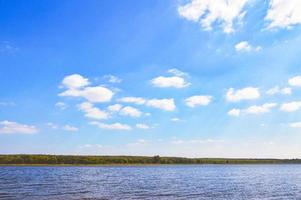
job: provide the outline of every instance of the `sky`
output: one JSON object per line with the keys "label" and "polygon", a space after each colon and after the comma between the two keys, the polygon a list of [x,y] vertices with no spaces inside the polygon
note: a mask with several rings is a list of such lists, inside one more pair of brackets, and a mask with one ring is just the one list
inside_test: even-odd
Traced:
{"label": "sky", "polygon": [[126,0],[117,2],[92,0],[53,0],[49,1],[27,0],[0,0],[0,154],[63,154],[86,155],[126,155],[249,158],[301,158],[301,0],[146,0],[142,1]]}

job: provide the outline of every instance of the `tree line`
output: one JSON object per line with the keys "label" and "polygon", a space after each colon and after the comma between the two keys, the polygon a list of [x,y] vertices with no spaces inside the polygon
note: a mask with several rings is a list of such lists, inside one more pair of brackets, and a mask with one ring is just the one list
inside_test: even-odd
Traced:
{"label": "tree line", "polygon": [[0,155],[0,164],[5,165],[107,165],[122,164],[126,165],[137,164],[198,164],[301,164],[301,159],[238,159],[216,158],[194,158],[172,157],[161,157],[157,155],[152,157],[146,156],[88,156],[66,155],[39,155],[17,154],[15,155]]}

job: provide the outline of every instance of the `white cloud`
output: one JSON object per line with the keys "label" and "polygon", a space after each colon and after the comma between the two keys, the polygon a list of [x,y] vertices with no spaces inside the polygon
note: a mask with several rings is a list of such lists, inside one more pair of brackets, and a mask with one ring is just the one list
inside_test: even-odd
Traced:
{"label": "white cloud", "polygon": [[72,97],[81,97],[83,96],[82,91],[83,90],[73,89],[69,89],[59,94],[59,96],[63,96],[63,97],[67,96]]}
{"label": "white cloud", "polygon": [[89,102],[84,102],[79,105],[79,109],[83,111],[84,112],[86,117],[89,118],[101,120],[102,119],[107,119],[109,118],[109,114],[107,112],[103,111],[96,107],[94,107],[94,105]]}
{"label": "white cloud", "polygon": [[175,68],[172,68],[167,71],[167,72],[179,77],[184,76],[188,76],[188,73],[184,72],[181,71]]}
{"label": "white cloud", "polygon": [[286,112],[293,112],[299,110],[301,107],[301,101],[293,101],[295,102],[284,103],[281,105],[280,110]]}
{"label": "white cloud", "polygon": [[140,117],[142,113],[142,112],[135,108],[130,106],[125,106],[127,107],[122,108],[119,113],[121,115],[135,117]]}
{"label": "white cloud", "polygon": [[288,124],[291,126],[289,127],[296,128],[301,128],[301,122],[296,122]]}
{"label": "white cloud", "polygon": [[288,83],[290,84],[288,85],[299,87],[301,87],[301,76],[296,76],[294,77],[290,79],[289,79]]}
{"label": "white cloud", "polygon": [[240,115],[241,111],[240,109],[231,109],[228,113],[228,115],[237,117],[238,116]]}
{"label": "white cloud", "polygon": [[236,117],[240,116],[242,114],[262,114],[270,112],[272,108],[276,107],[278,105],[275,103],[264,103],[266,104],[258,105],[254,105],[249,107],[245,109],[235,109],[237,108],[231,109],[228,113],[228,115]]}
{"label": "white cloud", "polygon": [[175,68],[170,68],[172,69],[167,70],[167,72],[175,76],[160,76],[156,77],[151,80],[151,84],[156,87],[165,88],[170,87],[179,88],[183,88],[188,86],[191,85],[190,83],[186,81],[184,77],[186,76],[187,78],[188,74],[179,70]]}
{"label": "white cloud", "polygon": [[126,103],[132,103],[136,104],[141,105],[147,102],[146,101],[144,98],[138,97],[124,97],[120,99],[118,99],[118,101]]}
{"label": "white cloud", "polygon": [[167,111],[171,111],[175,110],[176,106],[175,107],[174,99],[170,98],[171,99],[152,99],[147,101],[146,105],[152,107],[160,109]]}
{"label": "white cloud", "polygon": [[88,101],[93,102],[109,102],[111,99],[113,95],[113,92],[110,90],[104,87],[100,86],[96,87],[86,87],[82,92],[83,97],[85,97]]}
{"label": "white cloud", "polygon": [[70,125],[64,125],[62,128],[63,130],[71,132],[75,132],[79,130],[78,128]]}
{"label": "white cloud", "polygon": [[233,27],[235,22],[240,22],[245,14],[244,8],[249,0],[222,0],[218,1],[210,0],[191,0],[191,2],[185,5],[178,7],[179,15],[188,20],[200,23],[202,27],[206,30],[212,30],[212,25],[216,23],[221,25],[225,33],[230,33],[234,31]]}
{"label": "white cloud", "polygon": [[76,89],[84,87],[90,84],[88,79],[78,74],[71,74],[73,75],[69,75],[64,78],[62,82],[62,85],[70,89]]}
{"label": "white cloud", "polygon": [[22,124],[15,122],[9,121],[5,120],[7,121],[0,121],[0,133],[7,134],[33,134],[38,132],[38,129],[34,126],[30,125]]}
{"label": "white cloud", "polygon": [[238,43],[235,46],[235,50],[238,52],[246,52],[255,51],[259,51],[263,49],[261,48],[263,47],[259,46],[254,47],[250,45],[247,41],[242,41]]}
{"label": "white cloud", "polygon": [[65,77],[62,82],[62,86],[67,88],[67,90],[59,94],[59,96],[77,97],[81,97],[91,102],[109,102],[114,94],[111,90],[105,87],[101,86],[91,87],[87,87],[90,83],[88,79],[81,76],[81,75],[77,74],[73,74]]}
{"label": "white cloud", "polygon": [[106,75],[103,77],[109,81],[107,82],[114,83],[121,83],[122,81],[123,80],[115,76],[111,75]]}
{"label": "white cloud", "polygon": [[113,104],[115,105],[111,105],[107,107],[108,110],[113,112],[117,112],[120,111],[121,107],[122,109],[122,105],[120,104]]}
{"label": "white cloud", "polygon": [[81,90],[77,89],[69,89],[64,92],[60,93],[59,96],[79,97],[82,97],[91,102],[109,102],[114,94],[112,91],[102,86],[97,86],[95,87],[87,87]]}
{"label": "white cloud", "polygon": [[136,124],[136,128],[143,129],[150,129],[150,126],[146,125],[148,124],[144,124],[138,123],[140,124]]}
{"label": "white cloud", "polygon": [[164,88],[171,87],[178,88],[182,88],[186,87],[190,85],[190,83],[186,82],[184,78],[182,77],[177,76],[167,77],[163,76],[159,76],[151,80],[152,85],[156,87]]}
{"label": "white cloud", "polygon": [[271,109],[277,106],[277,104],[275,103],[265,103],[265,104],[258,106],[257,105],[251,106],[243,111],[246,113],[249,114],[261,114],[265,113],[270,112]]}
{"label": "white cloud", "polygon": [[130,130],[132,129],[129,125],[125,124],[117,123],[107,124],[94,121],[95,122],[91,122],[90,124],[95,125],[100,128],[102,129],[115,130]]}
{"label": "white cloud", "polygon": [[270,89],[266,92],[268,95],[273,95],[277,94],[290,95],[292,94],[292,89],[289,87],[281,88],[278,86],[276,86]]}
{"label": "white cloud", "polygon": [[269,21],[269,23],[267,27],[268,29],[279,28],[290,28],[295,25],[301,24],[301,11],[300,13],[301,7],[301,1],[299,0],[270,0],[270,3],[265,20]]}
{"label": "white cloud", "polygon": [[232,102],[237,102],[242,100],[246,100],[257,99],[260,97],[260,93],[258,88],[250,87],[245,87],[247,88],[240,89],[235,91],[233,88],[228,89],[226,96],[227,101]]}
{"label": "white cloud", "polygon": [[211,101],[212,100],[212,96],[206,95],[195,95],[197,96],[192,96],[188,98],[185,99],[185,101],[186,105],[193,108],[193,107],[198,106],[204,106],[208,105]]}
{"label": "white cloud", "polygon": [[57,102],[55,105],[55,107],[57,107],[61,109],[61,110],[65,110],[68,106],[63,102]]}

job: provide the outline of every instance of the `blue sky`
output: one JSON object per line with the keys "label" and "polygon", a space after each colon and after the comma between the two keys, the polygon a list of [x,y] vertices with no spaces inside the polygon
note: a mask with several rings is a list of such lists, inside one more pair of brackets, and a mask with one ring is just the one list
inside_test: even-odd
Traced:
{"label": "blue sky", "polygon": [[301,41],[301,3],[297,0],[245,0],[215,1],[209,0],[123,1],[116,3],[109,1],[34,1],[7,0],[0,3],[0,153],[94,154],[101,155],[158,155],[197,157],[249,157],[300,158],[301,146],[301,73],[300,69]]}

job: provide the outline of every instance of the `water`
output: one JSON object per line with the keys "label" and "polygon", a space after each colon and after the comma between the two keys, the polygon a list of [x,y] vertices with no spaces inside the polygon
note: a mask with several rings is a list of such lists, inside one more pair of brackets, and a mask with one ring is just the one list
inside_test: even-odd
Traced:
{"label": "water", "polygon": [[0,167],[0,199],[11,200],[19,199],[30,200],[38,200],[51,199],[55,200],[84,199],[95,199],[99,200],[112,199],[207,199],[213,200],[226,199],[242,200],[245,199],[301,199],[301,165],[191,165],[187,166],[179,165],[173,166],[146,166],[112,167]]}

